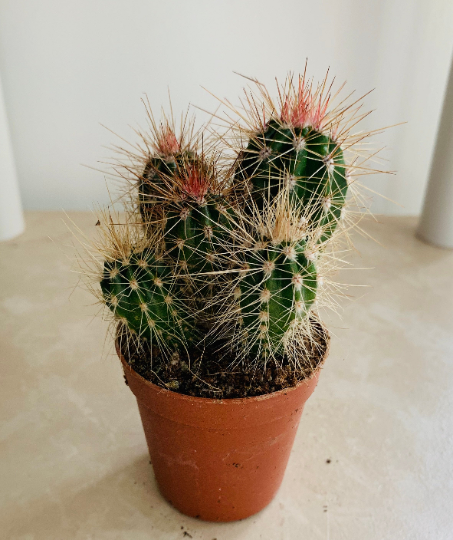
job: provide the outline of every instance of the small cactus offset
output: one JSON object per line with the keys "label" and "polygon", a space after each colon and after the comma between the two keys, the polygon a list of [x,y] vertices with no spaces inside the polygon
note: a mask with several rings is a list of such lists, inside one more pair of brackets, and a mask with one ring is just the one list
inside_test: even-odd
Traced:
{"label": "small cactus offset", "polygon": [[110,210],[105,210],[100,213],[97,224],[99,233],[98,240],[90,245],[89,257],[83,257],[80,261],[85,275],[95,276],[95,283],[89,282],[89,288],[102,304],[108,308],[106,312],[115,325],[121,324],[135,339],[148,341],[152,347],[157,347],[165,356],[169,356],[175,351],[185,349],[199,339],[193,313],[188,303],[188,293],[186,284],[176,276],[171,266],[159,250],[160,246],[160,235],[156,232],[153,237],[148,236],[135,218],[134,214],[124,216],[114,213]]}
{"label": "small cactus offset", "polygon": [[284,355],[292,339],[300,335],[300,328],[307,329],[306,321],[316,298],[318,283],[318,272],[316,267],[319,245],[308,230],[307,223],[300,206],[291,201],[289,188],[281,190],[271,205],[266,204],[266,209],[261,209],[252,199],[246,208],[236,212],[231,224],[232,232],[225,250],[231,254],[234,260],[233,267],[238,268],[237,274],[230,278],[230,287],[234,286],[230,309],[218,319],[219,329],[227,326],[238,357],[248,357],[258,362]]}
{"label": "small cactus offset", "polygon": [[245,257],[244,274],[236,287],[236,295],[239,301],[241,315],[242,339],[245,354],[261,357],[283,353],[285,342],[299,322],[307,316],[316,297],[317,275],[315,264],[306,257],[304,244],[289,239],[275,242],[265,238]]}

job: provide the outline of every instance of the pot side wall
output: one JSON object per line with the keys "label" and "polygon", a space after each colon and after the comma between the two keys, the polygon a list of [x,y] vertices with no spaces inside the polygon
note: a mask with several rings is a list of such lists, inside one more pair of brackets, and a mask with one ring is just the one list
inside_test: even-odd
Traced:
{"label": "pot side wall", "polygon": [[172,505],[185,514],[209,521],[233,521],[248,517],[260,511],[271,501],[281,484],[305,403],[316,387],[319,376],[319,369],[311,379],[301,382],[295,387],[263,396],[240,399],[215,400],[188,396],[160,388],[141,377],[121,358],[126,378],[131,389],[136,396],[155,476],[162,494]]}

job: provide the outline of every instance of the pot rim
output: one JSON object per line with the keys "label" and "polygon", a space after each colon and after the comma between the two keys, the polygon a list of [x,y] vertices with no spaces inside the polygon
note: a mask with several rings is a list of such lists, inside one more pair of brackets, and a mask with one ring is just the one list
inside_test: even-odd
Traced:
{"label": "pot rim", "polygon": [[256,401],[263,401],[290,392],[294,391],[302,385],[306,385],[315,377],[317,377],[322,369],[330,351],[331,336],[327,330],[323,325],[326,336],[326,341],[327,345],[323,357],[310,376],[299,381],[296,385],[273,392],[257,396],[249,396],[241,398],[210,398],[206,397],[192,396],[168,389],[155,384],[141,376],[126,360],[121,352],[119,345],[119,336],[115,336],[115,346],[116,352],[122,363],[124,369],[127,369],[143,384],[158,392],[175,398],[176,396],[181,399],[197,403],[206,403],[220,404],[224,402],[233,403],[240,403]]}

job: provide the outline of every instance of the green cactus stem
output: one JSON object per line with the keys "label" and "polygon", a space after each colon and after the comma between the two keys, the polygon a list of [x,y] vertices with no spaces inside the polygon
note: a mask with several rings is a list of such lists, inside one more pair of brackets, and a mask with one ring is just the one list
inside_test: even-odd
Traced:
{"label": "green cactus stem", "polygon": [[184,272],[189,272],[195,275],[199,273],[212,272],[221,264],[219,249],[219,243],[229,225],[227,214],[225,208],[222,204],[223,200],[220,196],[211,196],[210,201],[200,205],[192,203],[185,204],[179,209],[168,210],[165,231],[165,242],[167,251],[178,263]]}
{"label": "green cactus stem", "polygon": [[180,289],[174,279],[168,266],[156,260],[150,249],[138,252],[133,252],[127,260],[105,260],[101,288],[104,300],[116,318],[125,322],[130,330],[146,340],[154,340],[159,347],[164,350],[178,350],[187,343],[193,341],[195,334],[193,321],[187,314]]}
{"label": "green cactus stem", "polygon": [[292,196],[305,210],[313,227],[322,227],[322,232],[318,241],[323,242],[331,237],[341,216],[341,211],[345,203],[348,186],[343,151],[332,138],[311,126],[303,127],[289,126],[282,121],[275,118],[269,121],[260,132],[251,137],[247,147],[239,154],[236,164],[235,182],[248,182],[251,186],[252,195],[255,199],[259,207],[263,208],[265,200],[271,202],[286,183],[289,188]]}
{"label": "green cactus stem", "polygon": [[241,331],[247,353],[254,356],[265,357],[270,353],[274,354],[283,351],[285,338],[298,321],[306,317],[316,297],[317,283],[317,273],[313,257],[303,242],[282,242],[278,245],[260,241],[245,256],[240,278],[235,293],[241,312]]}
{"label": "green cactus stem", "polygon": [[199,273],[211,271],[219,265],[217,260],[219,239],[224,234],[228,226],[228,221],[225,198],[220,194],[222,190],[217,178],[214,162],[206,162],[202,157],[183,162],[177,169],[173,178],[174,186],[174,201],[165,208],[164,236],[166,252],[175,260],[185,273]]}

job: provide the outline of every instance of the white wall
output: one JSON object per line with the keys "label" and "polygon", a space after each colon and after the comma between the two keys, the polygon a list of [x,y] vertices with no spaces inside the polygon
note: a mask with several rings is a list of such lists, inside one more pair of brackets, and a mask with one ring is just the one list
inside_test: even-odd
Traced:
{"label": "white wall", "polygon": [[190,102],[213,110],[215,103],[199,86],[205,86],[217,94],[234,100],[244,83],[232,70],[248,74],[272,84],[274,76],[284,77],[287,71],[304,69],[305,56],[309,58],[310,72],[321,78],[329,64],[339,80],[347,79],[348,87],[362,93],[374,87],[378,88],[367,100],[368,107],[377,110],[364,127],[378,127],[407,120],[408,124],[388,132],[376,142],[390,147],[388,168],[398,170],[398,177],[370,181],[370,186],[405,206],[401,208],[378,199],[373,209],[378,212],[415,214],[420,210],[439,117],[453,43],[453,3],[446,0],[228,0],[76,0],[0,0],[0,64],[23,200],[27,209],[90,209],[93,201],[107,202],[103,175],[82,167],[82,163],[95,166],[97,161],[109,154],[102,146],[115,142],[115,138],[98,124],[103,123],[124,136],[134,138],[127,125],[145,124],[140,97],[146,91],[155,110],[167,101],[167,85],[171,91],[175,111],[180,111]]}

